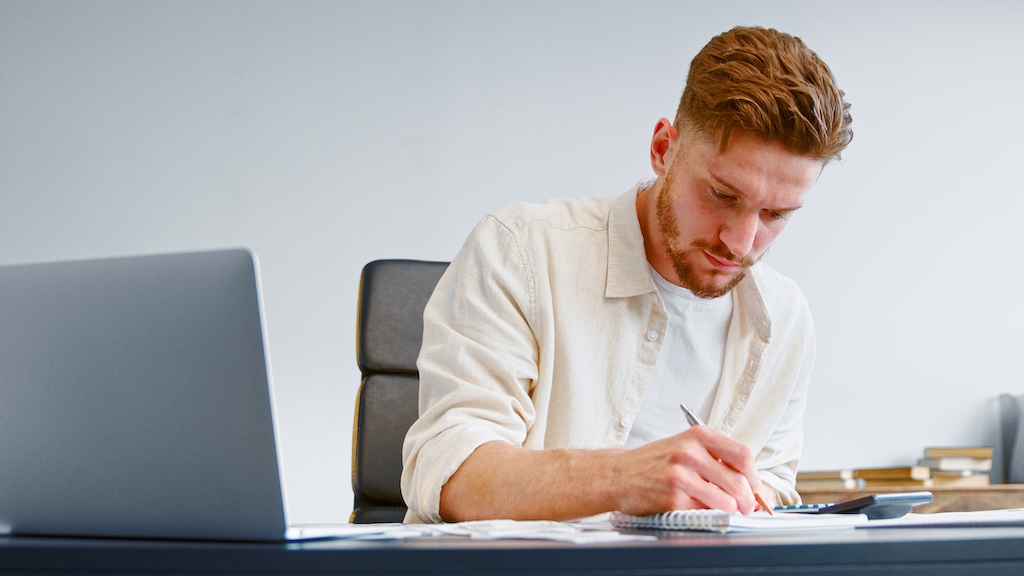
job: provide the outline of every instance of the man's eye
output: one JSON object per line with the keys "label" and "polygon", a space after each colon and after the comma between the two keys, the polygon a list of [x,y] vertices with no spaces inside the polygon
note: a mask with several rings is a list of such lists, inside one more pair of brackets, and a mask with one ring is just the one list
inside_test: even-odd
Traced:
{"label": "man's eye", "polygon": [[789,214],[773,210],[764,210],[765,213],[768,219],[773,221],[780,220],[784,220]]}
{"label": "man's eye", "polygon": [[715,188],[711,188],[711,192],[714,197],[720,200],[726,200],[726,201],[735,199],[734,197],[719,190]]}

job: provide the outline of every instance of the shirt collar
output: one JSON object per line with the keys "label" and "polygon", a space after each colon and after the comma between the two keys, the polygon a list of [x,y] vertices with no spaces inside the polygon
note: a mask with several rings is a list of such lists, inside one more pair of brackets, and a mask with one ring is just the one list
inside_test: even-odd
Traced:
{"label": "shirt collar", "polygon": [[761,270],[762,264],[757,263],[750,268],[744,278],[733,290],[734,305],[738,305],[761,338],[765,341],[770,340],[771,332],[771,319],[759,286],[762,281]]}
{"label": "shirt collar", "polygon": [[608,260],[608,273],[605,296],[610,298],[629,297],[650,293],[656,290],[648,268],[643,236],[640,227],[636,205],[637,193],[653,184],[653,180],[646,180],[637,183],[627,192],[615,200],[609,213]]}

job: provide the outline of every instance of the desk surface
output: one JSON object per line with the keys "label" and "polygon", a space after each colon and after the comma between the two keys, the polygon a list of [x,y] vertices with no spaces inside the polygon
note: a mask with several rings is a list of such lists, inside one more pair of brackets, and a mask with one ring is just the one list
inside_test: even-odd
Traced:
{"label": "desk surface", "polygon": [[223,543],[0,537],[0,574],[53,571],[58,573],[207,574],[495,574],[567,575],[634,574],[736,574],[767,569],[773,572],[807,575],[924,574],[938,576],[958,574],[1024,575],[1024,527],[994,527],[990,528],[914,528],[828,531],[813,533],[758,535],[687,533],[661,533],[657,542],[626,542],[609,545],[578,545],[540,541],[483,542],[451,537],[417,539],[392,542],[323,541],[298,544]]}

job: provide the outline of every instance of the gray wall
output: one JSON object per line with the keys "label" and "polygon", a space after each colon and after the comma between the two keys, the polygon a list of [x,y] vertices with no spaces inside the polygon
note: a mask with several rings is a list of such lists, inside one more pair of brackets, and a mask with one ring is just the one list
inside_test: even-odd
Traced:
{"label": "gray wall", "polygon": [[291,510],[302,521],[345,519],[350,509],[350,432],[358,375],[354,359],[356,289],[362,264],[380,257],[448,260],[483,213],[514,201],[618,193],[650,174],[647,147],[656,120],[673,114],[690,57],[713,35],[737,24],[771,25],[800,36],[829,62],[853,104],[856,138],[841,163],[829,166],[803,209],[769,256],[770,263],[801,282],[817,315],[819,359],[807,421],[806,468],[897,465],[913,461],[925,445],[991,442],[996,394],[1022,390],[1017,364],[1024,308],[1019,294],[1022,192],[1022,76],[1024,4],[1013,2],[814,2],[370,1],[70,2],[0,0],[0,264],[247,245],[260,256]]}

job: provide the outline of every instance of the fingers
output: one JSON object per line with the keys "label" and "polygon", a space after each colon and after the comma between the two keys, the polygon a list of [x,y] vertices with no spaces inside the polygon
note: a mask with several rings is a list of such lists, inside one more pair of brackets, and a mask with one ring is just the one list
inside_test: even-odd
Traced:
{"label": "fingers", "polygon": [[705,447],[709,455],[729,468],[745,477],[750,487],[754,490],[760,487],[760,477],[757,470],[753,452],[748,446],[706,426],[700,426],[689,429],[688,433],[696,436],[698,441]]}
{"label": "fingers", "polygon": [[692,500],[705,507],[746,514],[754,511],[759,506],[753,493],[760,488],[760,478],[756,468],[753,452],[746,445],[705,426],[696,426],[685,432],[666,440],[670,454],[670,461],[676,472],[678,504]]}
{"label": "fingers", "polygon": [[747,446],[705,426],[696,426],[684,432],[614,456],[615,472],[611,499],[617,502],[617,509],[632,514],[651,514],[676,509],[711,508],[746,514],[753,512],[758,506],[754,493],[761,485],[752,450]]}
{"label": "fingers", "polygon": [[[679,453],[678,465],[684,469],[692,478],[685,489],[690,496],[708,507],[732,512],[737,511],[745,514],[754,511],[758,505],[753,493],[761,483],[754,470],[754,484],[743,471],[737,470],[737,467],[746,467],[747,463],[740,452],[737,458],[730,461],[716,457],[719,453],[707,446],[697,443],[694,448],[687,447],[684,451]],[[751,466],[753,460],[750,456]]]}

